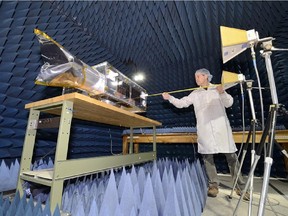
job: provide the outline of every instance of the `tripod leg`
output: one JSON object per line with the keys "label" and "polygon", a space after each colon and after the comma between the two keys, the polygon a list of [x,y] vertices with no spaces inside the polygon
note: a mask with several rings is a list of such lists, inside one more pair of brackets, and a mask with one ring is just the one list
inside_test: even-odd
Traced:
{"label": "tripod leg", "polygon": [[251,167],[245,187],[241,196],[233,213],[233,216],[235,216],[238,210],[240,203],[244,196],[247,190],[250,183],[251,179],[254,174],[255,169],[259,160],[261,156],[262,151],[264,147],[265,141],[269,132],[270,126],[270,122],[272,118],[272,112],[270,111],[268,116],[266,124],[263,132],[262,135],[261,139],[256,152],[255,158]]}
{"label": "tripod leg", "polygon": [[273,152],[273,143],[275,135],[275,131],[277,114],[277,105],[272,106],[271,114],[272,112],[272,117],[270,121],[270,126],[271,130],[270,130],[268,155],[267,156],[265,159],[264,173],[263,180],[262,190],[260,198],[258,212],[258,216],[260,216],[264,215],[264,211],[267,194],[271,169],[272,163],[273,165],[273,160],[272,156]]}
{"label": "tripod leg", "polygon": [[[251,168],[253,165],[253,163],[255,159],[255,148],[256,132],[256,121],[253,121],[253,130],[252,139],[251,156]],[[254,173],[252,173],[251,178],[250,184],[250,188],[249,193],[250,191],[249,203],[248,214],[249,216],[252,215],[252,209],[253,197],[253,193],[254,187],[253,189],[254,181]]]}
{"label": "tripod leg", "polygon": [[278,148],[282,153],[282,154],[288,158],[288,154],[286,150],[274,139],[274,143],[276,144],[276,148],[277,146]]}
{"label": "tripod leg", "polygon": [[[228,196],[230,200],[231,198],[232,200],[234,190],[236,186],[238,180],[241,173],[242,166],[247,152],[247,150],[249,143],[253,128],[254,121],[252,119],[248,135],[246,141],[245,145],[244,146],[242,155],[239,168],[237,174],[236,179],[235,177],[233,185],[230,195]],[[237,167],[237,164],[236,165]]]}

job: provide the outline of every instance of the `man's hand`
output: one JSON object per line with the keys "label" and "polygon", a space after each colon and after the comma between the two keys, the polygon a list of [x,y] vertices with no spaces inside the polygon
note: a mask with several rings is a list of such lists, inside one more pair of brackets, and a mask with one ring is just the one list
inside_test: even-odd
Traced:
{"label": "man's hand", "polygon": [[219,93],[220,94],[224,93],[224,88],[220,85],[216,87],[216,89]]}
{"label": "man's hand", "polygon": [[162,96],[164,100],[169,100],[170,96],[170,94],[166,92],[162,93]]}

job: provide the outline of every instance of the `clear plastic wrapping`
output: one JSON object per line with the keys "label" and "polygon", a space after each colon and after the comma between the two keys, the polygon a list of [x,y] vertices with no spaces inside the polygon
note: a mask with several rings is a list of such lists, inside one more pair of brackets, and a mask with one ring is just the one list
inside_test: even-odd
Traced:
{"label": "clear plastic wrapping", "polygon": [[36,78],[36,84],[69,88],[74,88],[79,89],[85,91],[90,95],[96,95],[104,93],[105,83],[105,76],[101,73],[83,62],[75,57],[66,50],[59,44],[47,35],[39,30],[35,30],[35,34],[37,35],[40,45],[40,49],[41,53],[44,63],[41,68],[40,72]]}
{"label": "clear plastic wrapping", "polygon": [[104,62],[99,64],[91,67],[105,75],[105,94],[101,97],[108,99],[112,101],[117,101],[117,103],[125,109],[128,109],[132,111],[139,112],[146,110],[147,102],[146,104],[147,96],[146,98],[147,93],[145,89],[124,75],[119,71],[107,62]]}
{"label": "clear plastic wrapping", "polygon": [[133,112],[141,112],[146,111],[146,90],[131,80],[107,62],[102,63],[91,67],[78,59],[66,50],[66,49],[40,30],[36,29],[34,31],[38,38],[40,45],[41,56],[42,56],[44,63],[36,79],[36,84],[51,86],[63,87],[63,93],[67,93],[77,89],[82,91],[92,97]]}

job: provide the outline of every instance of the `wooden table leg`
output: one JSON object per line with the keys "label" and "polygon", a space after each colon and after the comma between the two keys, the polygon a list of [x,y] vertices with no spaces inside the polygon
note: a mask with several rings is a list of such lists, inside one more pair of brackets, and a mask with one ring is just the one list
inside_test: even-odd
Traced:
{"label": "wooden table leg", "polygon": [[134,143],[134,153],[139,153],[139,143]]}
{"label": "wooden table leg", "polygon": [[123,136],[122,147],[122,151],[123,155],[128,154],[128,136],[126,135]]}

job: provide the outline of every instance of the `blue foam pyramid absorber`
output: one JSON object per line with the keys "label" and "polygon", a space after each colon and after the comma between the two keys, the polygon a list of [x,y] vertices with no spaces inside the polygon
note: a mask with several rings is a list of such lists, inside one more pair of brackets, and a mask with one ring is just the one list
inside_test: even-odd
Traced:
{"label": "blue foam pyramid absorber", "polygon": [[183,162],[176,160],[173,161],[166,159],[152,162],[128,169],[123,167],[122,170],[111,170],[110,173],[104,172],[100,173],[96,178],[92,179],[92,177],[79,180],[74,183],[68,183],[64,190],[62,201],[62,210],[73,215],[114,215],[155,215],[160,216],[173,215],[200,215],[205,204],[206,195],[201,195],[207,189],[207,185],[201,164],[196,162],[190,164],[187,160]]}
{"label": "blue foam pyramid absorber", "polygon": [[125,193],[122,193],[121,197],[120,198],[120,209],[124,216],[125,215],[130,215],[131,211],[135,210],[135,209],[137,205],[135,202],[133,185],[132,184],[131,178],[129,173],[123,178],[125,178],[125,182],[124,184],[123,191],[125,191]]}
{"label": "blue foam pyramid absorber", "polygon": [[[146,183],[144,189],[143,199],[142,200],[139,211],[139,216],[144,216],[148,214],[152,216],[157,216],[158,214],[154,192],[150,176],[150,174],[147,175]],[[149,208],[146,207],[149,206]]]}
{"label": "blue foam pyramid absorber", "polygon": [[103,203],[100,209],[100,215],[113,215],[115,212],[118,202],[118,194],[116,185],[115,178],[113,170],[112,170],[110,175],[108,183],[103,199]]}
{"label": "blue foam pyramid absorber", "polygon": [[179,201],[180,215],[185,216],[189,216],[189,213],[186,200],[185,197],[182,183],[181,179],[180,175],[181,177],[180,171],[177,175],[175,187],[175,190],[179,193],[175,194],[177,195],[177,200]]}

